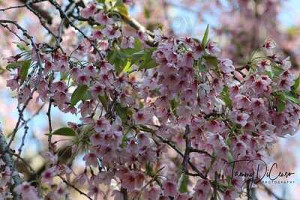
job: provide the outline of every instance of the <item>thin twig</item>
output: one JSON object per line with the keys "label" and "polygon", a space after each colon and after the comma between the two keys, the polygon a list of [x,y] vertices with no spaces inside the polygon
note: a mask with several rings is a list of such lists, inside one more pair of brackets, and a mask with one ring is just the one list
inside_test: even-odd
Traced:
{"label": "thin twig", "polygon": [[89,199],[92,200],[92,198],[88,196],[89,195],[83,192],[75,186],[68,182],[66,179],[59,175],[59,176],[65,184],[77,191],[78,193],[85,196]]}
{"label": "thin twig", "polygon": [[[6,139],[2,131],[2,128],[0,123],[0,155],[2,159],[6,165],[7,166],[8,166],[11,171],[12,175],[13,183],[13,188],[17,186],[18,185],[20,185],[23,181],[19,175],[19,174],[16,169],[15,166],[14,160],[13,160],[11,155],[8,150],[9,149],[8,145],[6,141]],[[18,195],[12,191],[13,194],[15,199],[20,199],[19,195]]]}
{"label": "thin twig", "polygon": [[48,135],[48,147],[50,152],[52,152],[53,148],[52,147],[52,140],[51,142],[52,138],[52,127],[51,114],[51,110],[52,102],[53,102],[51,98],[50,100],[47,113],[48,121],[49,134]]}

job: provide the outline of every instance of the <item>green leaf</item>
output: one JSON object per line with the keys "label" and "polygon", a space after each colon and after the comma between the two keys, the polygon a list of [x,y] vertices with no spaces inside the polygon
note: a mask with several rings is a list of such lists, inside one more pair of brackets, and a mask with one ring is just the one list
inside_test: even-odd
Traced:
{"label": "green leaf", "polygon": [[189,176],[183,173],[181,176],[180,181],[179,179],[180,185],[179,190],[181,193],[185,193],[188,192]]}
{"label": "green leaf", "polygon": [[148,48],[150,49],[146,49],[143,57],[142,58],[141,65],[140,63],[139,70],[145,69],[148,69],[156,67],[157,65],[156,61],[152,58],[152,56],[153,52],[157,49],[155,48]]}
{"label": "green leaf", "polygon": [[22,67],[22,66],[30,64],[32,62],[29,60],[20,60],[22,61],[18,61],[10,63],[6,66],[6,69],[10,71],[11,70]]}
{"label": "green leaf", "polygon": [[146,167],[146,174],[152,177],[153,176],[154,176],[153,166],[152,166],[150,162],[147,162]]}
{"label": "green leaf", "polygon": [[107,112],[108,106],[108,101],[106,96],[103,96],[99,95],[98,97],[100,101],[102,104],[102,105]]}
{"label": "green leaf", "polygon": [[199,72],[208,72],[208,70],[204,64],[200,64],[199,67]]}
{"label": "green leaf", "polygon": [[283,112],[285,109],[286,103],[286,99],[284,95],[282,94],[281,93],[278,97],[278,103],[277,108],[278,112]]}
{"label": "green leaf", "polygon": [[225,85],[221,93],[222,100],[226,103],[224,104],[231,109],[232,107],[232,101],[230,97],[230,95],[229,88],[226,86]]}
{"label": "green leaf", "polygon": [[272,75],[272,79],[274,77],[279,77],[280,75],[284,70],[281,68],[277,66],[273,65],[271,69],[273,70],[271,72],[273,76]]}
{"label": "green leaf", "polygon": [[149,9],[145,7],[144,10],[144,14],[147,20],[148,19],[149,19],[151,15],[151,13]]}
{"label": "green leaf", "polygon": [[76,136],[76,132],[72,129],[68,127],[62,127],[64,128],[60,128],[51,133],[51,135],[55,135],[68,136]]}
{"label": "green leaf", "polygon": [[6,69],[10,71],[19,67],[18,63],[14,62],[9,64],[6,66]]}
{"label": "green leaf", "polygon": [[299,92],[298,87],[299,89],[300,81],[300,74],[297,79],[295,81],[293,86],[292,87],[292,91],[294,94],[298,94]]}
{"label": "green leaf", "polygon": [[288,92],[285,92],[284,95],[286,99],[293,103],[294,103],[298,105],[300,105],[300,100],[292,94]]}
{"label": "green leaf", "polygon": [[234,161],[234,158],[230,152],[228,152],[227,157],[228,161],[231,166],[232,167],[233,167],[235,159]]}
{"label": "green leaf", "polygon": [[207,56],[203,56],[203,57],[208,65],[215,66],[213,67],[218,67],[218,65],[219,61],[218,61],[217,57],[209,55],[205,55]]}
{"label": "green leaf", "polygon": [[105,4],[105,0],[97,0],[98,3]]}
{"label": "green leaf", "polygon": [[71,106],[75,106],[78,102],[84,98],[85,98],[85,97],[88,87],[87,85],[80,85],[80,87],[79,85],[73,93],[71,97]]}
{"label": "green leaf", "polygon": [[205,48],[207,44],[208,40],[209,29],[209,25],[207,25],[204,35],[202,41],[202,47]]}
{"label": "green leaf", "polygon": [[122,122],[126,122],[127,121],[129,116],[132,115],[131,109],[130,111],[127,107],[123,107],[121,104],[117,103],[115,106],[115,108],[117,115],[121,118]]}
{"label": "green leaf", "polygon": [[135,44],[134,49],[138,51],[140,51],[142,48],[142,44],[140,40],[136,38],[135,40]]}
{"label": "green leaf", "polygon": [[114,64],[115,68],[115,69],[117,73],[118,74],[122,72],[127,63],[128,58],[130,57],[129,53],[131,50],[132,49],[128,49],[128,52],[124,50],[113,50],[108,53],[108,59],[111,64]]}
{"label": "green leaf", "polygon": [[21,66],[20,73],[20,78],[21,82],[19,83],[23,84],[26,78],[27,77],[31,62],[32,61],[28,60],[26,62],[25,60]]}
{"label": "green leaf", "polygon": [[116,5],[115,3],[115,8],[119,11],[121,15],[126,16],[128,16],[128,10],[127,6],[123,3],[123,0],[117,0]]}
{"label": "green leaf", "polygon": [[15,44],[18,46],[16,47],[22,51],[29,51],[30,50],[28,46],[25,44],[19,43]]}
{"label": "green leaf", "polygon": [[172,114],[173,113],[176,117],[177,115],[176,109],[179,104],[178,100],[177,102],[176,99],[172,99],[170,102]]}
{"label": "green leaf", "polygon": [[131,71],[132,70],[131,66],[132,66],[130,61],[127,61],[127,63],[124,68],[123,71],[123,72],[127,73]]}

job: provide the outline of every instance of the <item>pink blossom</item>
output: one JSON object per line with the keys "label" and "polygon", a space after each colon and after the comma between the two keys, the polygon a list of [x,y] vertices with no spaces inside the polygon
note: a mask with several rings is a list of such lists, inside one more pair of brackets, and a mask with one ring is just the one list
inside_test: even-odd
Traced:
{"label": "pink blossom", "polygon": [[271,71],[272,69],[271,68],[271,64],[270,66],[271,62],[268,60],[263,60],[259,62],[258,63],[258,67],[262,70]]}
{"label": "pink blossom", "polygon": [[23,200],[39,200],[39,199],[36,189],[27,182],[23,182],[23,183],[15,187],[14,190],[16,193],[21,195]]}
{"label": "pink blossom", "polygon": [[109,127],[109,123],[107,119],[103,118],[99,118],[95,123],[95,128],[94,126],[95,131],[100,133],[108,129]]}
{"label": "pink blossom", "polygon": [[233,104],[235,108],[239,109],[243,108],[244,109],[248,108],[249,104],[250,106],[250,101],[248,97],[240,94],[238,94],[234,97],[233,102]]}
{"label": "pink blossom", "polygon": [[94,146],[96,146],[100,144],[101,144],[103,139],[101,134],[99,133],[95,133],[90,136],[90,140]]}
{"label": "pink blossom", "polygon": [[238,193],[232,190],[226,190],[224,193],[224,200],[232,200],[237,198],[238,197]]}
{"label": "pink blossom", "polygon": [[53,179],[57,174],[57,169],[56,171],[55,167],[53,167],[48,169],[42,173],[42,182],[46,184],[52,184],[53,180]]}
{"label": "pink blossom", "polygon": [[145,200],[158,200],[161,192],[161,189],[159,187],[155,186],[151,186],[150,188],[143,193],[143,196]]}
{"label": "pink blossom", "polygon": [[232,61],[228,59],[225,59],[221,60],[220,64],[222,72],[228,74],[226,73],[230,73],[233,72],[235,68],[234,67]]}
{"label": "pink blossom", "polygon": [[95,153],[91,152],[89,153],[88,153],[84,156],[83,160],[86,161],[86,165],[88,166],[93,165],[91,166],[97,167],[98,165],[98,157]]}
{"label": "pink blossom", "polygon": [[234,121],[238,124],[240,124],[243,128],[247,123],[247,121],[249,117],[249,115],[245,113],[240,113],[236,112],[232,115],[234,116]]}
{"label": "pink blossom", "polygon": [[262,98],[252,98],[251,101],[251,108],[254,114],[256,115],[263,111],[264,109],[264,102]]}
{"label": "pink blossom", "polygon": [[95,21],[99,23],[100,24],[105,25],[109,25],[113,23],[113,20],[109,18],[106,14],[101,11],[94,16]]}
{"label": "pink blossom", "polygon": [[290,57],[288,57],[283,60],[282,61],[282,68],[285,70],[287,70],[291,68],[291,64]]}
{"label": "pink blossom", "polygon": [[147,110],[139,110],[141,111],[136,112],[133,117],[134,119],[137,124],[146,124],[150,123],[151,118],[149,117],[151,117],[150,112],[149,114]]}
{"label": "pink blossom", "polygon": [[206,47],[206,49],[205,49],[208,54],[210,54],[214,55],[220,52],[221,50],[217,47],[215,42],[213,42],[209,41]]}
{"label": "pink blossom", "polygon": [[263,46],[265,48],[269,50],[270,49],[272,49],[276,47],[276,44],[274,40],[270,39],[267,39],[269,40],[266,40]]}
{"label": "pink blossom", "polygon": [[11,87],[9,88],[13,91],[19,88],[20,87],[18,81],[18,77],[15,78],[7,80],[7,87]]}
{"label": "pink blossom", "polygon": [[107,40],[101,40],[98,42],[98,46],[100,50],[105,51],[109,48],[109,44]]}
{"label": "pink blossom", "polygon": [[88,178],[87,174],[88,173],[84,172],[82,173],[77,176],[76,177],[74,180],[75,184],[82,185],[83,185],[87,182]]}
{"label": "pink blossom", "polygon": [[81,10],[81,16],[85,18],[89,18],[93,16],[95,13],[97,9],[96,10],[96,5],[93,3],[89,3],[87,7]]}
{"label": "pink blossom", "polygon": [[123,47],[121,48],[134,48],[135,42],[135,38],[131,36],[124,36],[122,40],[121,46]]}
{"label": "pink blossom", "polygon": [[212,120],[206,124],[206,129],[211,132],[215,133],[220,131],[221,129],[221,125],[218,121],[214,120]]}
{"label": "pink blossom", "polygon": [[104,30],[103,28],[103,33],[108,39],[112,39],[119,38],[121,35],[121,33],[119,29],[115,27],[109,26],[107,26]]}
{"label": "pink blossom", "polygon": [[162,185],[162,187],[164,191],[164,195],[174,197],[177,193],[177,184],[173,181],[164,181]]}
{"label": "pink blossom", "polygon": [[135,177],[134,173],[129,172],[125,174],[124,173],[122,180],[122,186],[128,190],[131,191],[135,189]]}

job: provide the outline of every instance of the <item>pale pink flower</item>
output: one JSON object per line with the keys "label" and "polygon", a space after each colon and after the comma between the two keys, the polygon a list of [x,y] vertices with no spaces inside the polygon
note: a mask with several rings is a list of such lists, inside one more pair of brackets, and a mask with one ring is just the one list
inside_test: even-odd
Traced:
{"label": "pale pink flower", "polygon": [[226,190],[224,193],[224,200],[231,200],[235,199],[239,196],[238,193],[233,190]]}
{"label": "pale pink flower", "polygon": [[121,35],[121,33],[119,29],[115,27],[109,26],[107,26],[107,27],[103,29],[103,34],[109,39],[115,39],[120,37]]}
{"label": "pale pink flower", "polygon": [[107,40],[101,40],[98,42],[98,46],[100,50],[105,51],[109,48],[109,44]]}
{"label": "pale pink flower", "polygon": [[20,87],[18,81],[18,77],[17,77],[15,78],[14,78],[7,80],[7,87],[11,87],[9,88],[13,91],[19,88]]}
{"label": "pale pink flower", "polygon": [[53,167],[48,169],[42,173],[42,180],[41,178],[42,183],[47,184],[52,184],[53,180],[53,179],[57,174],[57,169],[56,171],[55,167]]}
{"label": "pale pink flower", "polygon": [[135,189],[135,180],[136,178],[134,174],[135,173],[129,172],[125,174],[124,173],[122,180],[122,186],[128,190],[131,191]]}
{"label": "pale pink flower", "polygon": [[145,109],[143,110],[139,110],[138,112],[134,113],[133,118],[137,124],[145,124],[150,123],[151,117],[150,113],[146,110]]}
{"label": "pale pink flower", "polygon": [[62,91],[60,92],[65,92],[67,88],[67,87],[66,83],[62,81],[57,81],[59,82],[55,82],[51,84],[51,91],[53,92]]}
{"label": "pale pink flower", "polygon": [[205,49],[208,54],[210,54],[214,55],[220,52],[221,50],[217,47],[215,42],[213,42],[209,41],[206,47],[206,49]]}
{"label": "pale pink flower", "polygon": [[193,51],[195,60],[197,60],[204,55],[204,50],[201,44],[196,44],[195,46],[194,44]]}
{"label": "pale pink flower", "polygon": [[271,70],[271,65],[269,64],[271,64],[270,60],[261,60],[263,61],[259,61],[257,65],[261,70],[271,71],[272,69]]}
{"label": "pale pink flower", "polygon": [[158,200],[161,192],[161,189],[159,187],[155,186],[151,186],[149,190],[148,188],[143,194],[143,198],[146,200]]}
{"label": "pale pink flower", "polygon": [[100,24],[105,25],[109,25],[113,23],[113,20],[107,16],[104,12],[101,11],[94,16],[95,21],[99,23]]}
{"label": "pale pink flower", "polygon": [[272,49],[276,47],[276,45],[275,41],[271,39],[267,39],[264,44],[263,47],[267,49],[268,50]]}
{"label": "pale pink flower", "polygon": [[234,97],[233,102],[233,104],[235,108],[239,109],[243,108],[244,109],[248,108],[249,104],[250,106],[250,101],[248,97],[240,94],[238,94]]}
{"label": "pale pink flower", "polygon": [[93,200],[100,200],[104,199],[105,194],[100,189],[98,186],[91,184],[90,184],[88,189],[89,193],[88,191],[88,196],[92,197]]}
{"label": "pale pink flower", "polygon": [[252,98],[251,101],[251,108],[254,114],[256,115],[263,111],[264,111],[265,107],[264,104],[264,100],[261,98]]}
{"label": "pale pink flower", "polygon": [[287,70],[291,68],[291,64],[290,57],[288,57],[283,60],[282,61],[282,68],[285,70]]}
{"label": "pale pink flower", "polygon": [[164,181],[162,185],[162,186],[164,193],[165,196],[172,196],[172,197],[176,196],[177,192],[177,184],[173,181]]}
{"label": "pale pink flower", "polygon": [[52,162],[50,163],[55,164],[56,163],[58,158],[57,159],[57,155],[52,154],[54,153],[49,152],[45,152],[44,154],[43,152],[43,156],[47,159],[45,160]]}
{"label": "pale pink flower", "polygon": [[292,90],[291,89],[292,84],[293,86],[293,81],[290,81],[292,80],[282,78],[281,80],[280,78],[278,85],[278,89],[288,91]]}
{"label": "pale pink flower", "polygon": [[222,59],[220,63],[220,65],[222,72],[227,74],[233,72],[235,69],[233,65],[233,62],[231,60],[227,59]]}
{"label": "pale pink flower", "polygon": [[95,131],[100,133],[107,130],[110,126],[108,125],[110,125],[108,120],[102,117],[103,118],[99,118],[95,123],[95,126],[94,127]]}
{"label": "pale pink flower", "polygon": [[86,165],[88,166],[93,165],[91,166],[97,167],[98,165],[98,157],[95,153],[91,152],[89,153],[88,153],[84,156],[83,160],[86,161]]}
{"label": "pale pink flower", "polygon": [[38,197],[37,190],[27,182],[23,182],[23,183],[15,187],[14,190],[16,193],[21,195],[22,196],[22,200],[39,200],[40,198]]}
{"label": "pale pink flower", "polygon": [[193,189],[194,190],[193,199],[194,200],[198,200],[207,199],[209,194],[211,190],[211,188],[210,183],[206,180],[199,180]]}
{"label": "pale pink flower", "polygon": [[104,35],[103,37],[103,34],[101,30],[96,30],[92,33],[91,37],[94,39],[103,39]]}
{"label": "pale pink flower", "polygon": [[175,199],[178,200],[189,200],[191,198],[190,195],[186,194],[178,194]]}
{"label": "pale pink flower", "polygon": [[91,141],[93,146],[96,146],[102,143],[103,138],[101,134],[96,132],[97,133],[92,134],[90,137],[90,141]]}
{"label": "pale pink flower", "polygon": [[93,16],[97,10],[96,5],[93,3],[89,3],[87,7],[81,10],[81,13],[80,13],[82,17],[87,18],[89,18]]}
{"label": "pale pink flower", "polygon": [[126,49],[127,48],[134,48],[135,42],[135,38],[131,36],[124,36],[122,40],[121,47]]}
{"label": "pale pink flower", "polygon": [[236,113],[233,113],[234,121],[238,124],[240,124],[243,128],[247,123],[247,119],[248,121],[249,115],[245,113],[234,112]]}
{"label": "pale pink flower", "polygon": [[93,97],[98,98],[99,95],[104,95],[105,86],[100,83],[96,83],[91,89],[91,93]]}
{"label": "pale pink flower", "polygon": [[87,85],[89,83],[90,77],[86,74],[80,74],[77,78],[77,80],[76,80],[78,84],[85,85]]}
{"label": "pale pink flower", "polygon": [[87,174],[88,173],[84,172],[75,177],[74,182],[74,183],[79,185],[83,185],[87,182],[88,178]]}
{"label": "pale pink flower", "polygon": [[110,196],[114,197],[114,200],[124,200],[124,196],[122,192],[118,190],[113,190],[112,195]]}
{"label": "pale pink flower", "polygon": [[206,125],[206,129],[211,132],[216,133],[220,131],[221,129],[221,125],[218,121],[214,120],[209,121]]}
{"label": "pale pink flower", "polygon": [[267,86],[265,82],[260,79],[259,79],[255,81],[252,86],[253,90],[258,94],[264,93],[267,89]]}

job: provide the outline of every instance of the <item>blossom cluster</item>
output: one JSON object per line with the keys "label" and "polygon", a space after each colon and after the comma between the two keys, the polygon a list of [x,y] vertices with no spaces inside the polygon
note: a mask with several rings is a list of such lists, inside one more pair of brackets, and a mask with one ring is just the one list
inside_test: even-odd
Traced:
{"label": "blossom cluster", "polygon": [[[248,180],[244,177],[231,177],[232,161],[243,160],[267,159],[266,148],[277,141],[278,137],[295,133],[299,127],[299,119],[300,113],[298,88],[300,79],[289,71],[291,64],[288,58],[283,59],[276,53],[273,41],[269,40],[255,53],[251,55],[245,66],[235,67],[232,61],[219,56],[220,50],[215,43],[207,39],[207,35],[202,39],[169,37],[156,30],[150,47],[147,32],[141,30],[133,33],[125,29],[113,13],[97,4],[91,3],[81,11],[81,17],[94,23],[94,27],[89,27],[90,35],[71,52],[66,53],[58,50],[45,52],[32,48],[29,68],[24,73],[24,65],[20,68],[15,67],[11,78],[6,84],[14,91],[18,91],[19,103],[25,105],[34,93],[38,94],[37,101],[49,102],[63,112],[80,115],[81,124],[69,123],[67,127],[48,134],[50,150],[45,155],[48,161],[47,167],[41,175],[41,184],[48,187],[45,191],[39,191],[28,182],[24,182],[15,188],[15,192],[21,195],[23,199],[38,199],[43,196],[52,199],[63,198],[67,193],[66,187],[72,186],[87,189],[89,198],[104,199],[109,195],[117,200],[126,199],[146,199],[153,200],[173,198],[179,200],[197,200],[208,199],[218,192],[224,199],[234,199],[239,196]],[[59,160],[57,142],[51,142],[51,137],[69,137],[72,157],[64,163]],[[72,170],[72,161],[82,153],[86,168],[79,175]],[[234,167],[240,171],[251,173],[256,169],[254,165],[241,163]],[[1,173],[1,190],[7,190],[6,182],[12,174],[8,169]],[[12,57],[12,63],[24,63],[21,57]],[[56,181],[60,176],[61,182]]]}

